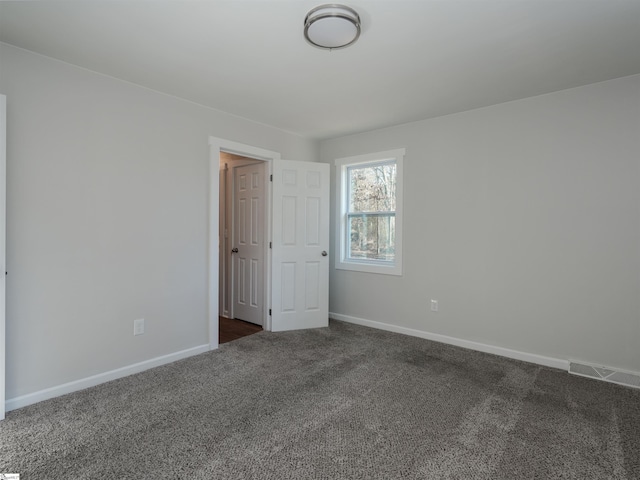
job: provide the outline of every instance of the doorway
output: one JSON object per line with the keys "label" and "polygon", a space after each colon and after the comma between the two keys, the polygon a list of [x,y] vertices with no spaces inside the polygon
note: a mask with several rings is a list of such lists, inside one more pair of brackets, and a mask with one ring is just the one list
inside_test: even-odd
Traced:
{"label": "doorway", "polygon": [[267,202],[268,194],[268,175],[267,162],[253,158],[222,151],[220,155],[220,266],[220,317],[240,320],[264,327],[267,314],[266,292],[268,220]]}
{"label": "doorway", "polygon": [[[217,349],[219,344],[219,313],[223,312],[222,302],[227,298],[231,306],[231,288],[226,276],[231,267],[231,262],[230,227],[223,222],[221,204],[222,198],[226,199],[230,186],[224,164],[220,160],[222,153],[248,158],[252,164],[261,161],[265,168],[265,239],[264,246],[263,323],[264,331],[279,331],[324,327],[328,327],[329,176],[329,165],[325,163],[282,160],[279,153],[214,137],[209,137],[210,152],[209,271],[208,321],[210,349]],[[226,194],[221,198],[223,188]]]}

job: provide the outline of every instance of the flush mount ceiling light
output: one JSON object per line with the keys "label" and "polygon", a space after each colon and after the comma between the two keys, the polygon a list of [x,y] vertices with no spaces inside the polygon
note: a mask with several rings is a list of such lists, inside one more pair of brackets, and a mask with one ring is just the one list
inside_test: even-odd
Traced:
{"label": "flush mount ceiling light", "polygon": [[354,43],[358,38],[361,31],[360,18],[357,12],[351,8],[343,5],[335,4],[326,4],[314,8],[310,11],[305,18],[304,25],[304,36],[309,43],[320,48],[329,49],[336,49],[345,47]]}

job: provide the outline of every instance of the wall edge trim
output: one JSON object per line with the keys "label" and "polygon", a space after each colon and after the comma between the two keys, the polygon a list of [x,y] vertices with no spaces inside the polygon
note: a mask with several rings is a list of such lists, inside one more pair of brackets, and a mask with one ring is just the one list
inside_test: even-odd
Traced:
{"label": "wall edge trim", "polygon": [[158,357],[88,377],[52,387],[6,400],[5,404],[5,408],[7,412],[66,394],[75,392],[150,369],[167,364],[196,355],[207,352],[211,350],[209,344],[205,344]]}
{"label": "wall edge trim", "polygon": [[349,323],[412,336],[469,349],[501,356],[540,365],[563,370],[568,371],[569,367],[569,360],[539,355],[472,341],[395,325],[331,312],[328,316],[332,319]]}

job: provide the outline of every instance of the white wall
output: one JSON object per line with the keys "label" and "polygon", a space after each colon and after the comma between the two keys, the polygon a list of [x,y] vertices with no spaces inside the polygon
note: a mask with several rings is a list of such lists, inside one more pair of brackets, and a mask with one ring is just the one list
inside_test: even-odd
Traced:
{"label": "white wall", "polygon": [[[330,308],[333,312],[551,357],[577,359],[640,372],[640,75],[439,118],[321,142],[321,160],[405,147],[405,261],[403,277],[336,271],[331,272]],[[0,93],[7,95],[8,138],[7,147],[7,395],[9,399],[207,343],[208,135],[282,152],[283,158],[317,161],[315,142],[11,47],[0,43]],[[146,317],[147,334],[134,338],[132,320]],[[439,313],[428,311],[429,298],[440,300]]]}
{"label": "white wall", "polygon": [[[207,267],[209,168],[209,135],[283,153],[283,158],[317,161],[317,143],[277,130],[5,45],[0,44],[0,92],[7,95],[8,146],[7,163],[7,398],[13,398],[208,343],[207,308]],[[146,318],[146,334],[133,338],[133,319]]]}
{"label": "white wall", "polygon": [[[640,76],[633,76],[438,118],[321,142],[321,161],[330,162],[341,157],[406,147],[404,187],[404,276],[398,277],[332,270],[330,281],[330,310],[335,313],[559,359],[574,359],[640,372]],[[439,299],[440,312],[429,312],[429,299]]]}

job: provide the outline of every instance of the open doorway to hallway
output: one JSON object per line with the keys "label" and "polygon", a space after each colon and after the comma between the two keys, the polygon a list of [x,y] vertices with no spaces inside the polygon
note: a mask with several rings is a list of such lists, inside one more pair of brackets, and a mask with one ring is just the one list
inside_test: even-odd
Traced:
{"label": "open doorway to hallway", "polygon": [[[232,193],[234,177],[229,162],[221,162],[221,155],[232,154],[245,159],[231,158],[251,165],[261,161],[264,168],[265,202],[263,213],[263,228],[252,228],[245,238],[251,239],[252,232],[262,232],[264,259],[261,275],[253,276],[245,290],[246,298],[251,302],[251,285],[256,285],[261,277],[263,283],[255,288],[254,301],[262,300],[262,327],[268,331],[285,331],[328,326],[329,178],[329,164],[281,159],[280,153],[209,136],[211,174],[209,265],[209,306],[208,310],[210,347],[215,350],[219,343],[219,316],[234,317],[234,290],[238,290],[238,277],[233,274],[233,255],[241,252],[239,247],[232,245],[235,230],[228,220],[234,217],[227,212],[234,204]],[[244,264],[254,264],[256,272],[260,272],[260,262],[253,262],[247,255]],[[254,215],[248,225],[261,224]],[[248,204],[260,204],[247,196]]]}
{"label": "open doorway to hallway", "polygon": [[248,332],[253,330],[240,323],[230,320],[239,320],[262,328],[267,313],[265,304],[266,292],[267,238],[268,170],[266,162],[261,160],[225,152],[220,152],[220,259],[220,287],[219,316],[230,321],[220,322],[220,343],[223,342],[223,330],[231,331],[233,337],[238,332]]}

